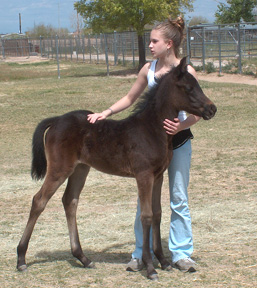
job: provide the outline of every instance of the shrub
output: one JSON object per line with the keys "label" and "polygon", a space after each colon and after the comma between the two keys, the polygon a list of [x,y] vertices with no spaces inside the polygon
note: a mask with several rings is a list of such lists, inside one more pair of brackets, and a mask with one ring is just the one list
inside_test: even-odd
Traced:
{"label": "shrub", "polygon": [[216,72],[216,69],[213,63],[214,62],[208,62],[205,67],[206,68],[206,72],[209,74],[210,73]]}

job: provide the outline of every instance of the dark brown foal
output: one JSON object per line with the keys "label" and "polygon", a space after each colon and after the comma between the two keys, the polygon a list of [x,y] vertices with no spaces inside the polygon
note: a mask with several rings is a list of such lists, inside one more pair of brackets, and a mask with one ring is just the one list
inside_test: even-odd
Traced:
{"label": "dark brown foal", "polygon": [[153,227],[153,250],[163,269],[170,270],[172,265],[165,259],[162,249],[160,229],[161,213],[160,197],[164,171],[168,166],[172,157],[172,136],[167,135],[163,127],[163,119],[173,119],[177,117],[179,111],[183,110],[202,117],[206,120],[210,119],[215,115],[216,107],[204,94],[197,81],[187,70],[186,59],[184,58],[181,63],[161,79],[158,85],[143,96],[143,100],[137,105],[134,113],[127,118],[119,121],[103,120],[91,125],[87,120],[87,116],[91,111],[73,111],[64,115],[43,120],[36,129],[33,138],[33,144],[32,177],[36,179],[45,179],[41,189],[34,197],[27,225],[17,248],[18,256],[17,268],[21,271],[27,269],[25,257],[31,235],[37,220],[49,200],[68,177],[68,182],[63,198],[63,202],[68,224],[72,254],[81,261],[84,267],[92,267],[93,263],[84,254],[80,244],[76,220],[76,215],[79,198],[91,166],[105,173],[128,177],[134,177],[137,183],[141,209],[141,217],[143,229],[143,255],[142,259],[147,269],[147,278],[154,280],[158,279],[157,273],[153,266],[149,243],[150,228]]}

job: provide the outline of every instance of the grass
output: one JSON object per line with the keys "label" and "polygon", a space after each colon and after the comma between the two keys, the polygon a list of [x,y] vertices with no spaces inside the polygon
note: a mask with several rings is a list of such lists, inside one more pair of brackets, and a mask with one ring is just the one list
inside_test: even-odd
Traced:
{"label": "grass", "polygon": [[[33,182],[30,178],[31,144],[32,134],[37,124],[41,119],[77,109],[88,109],[99,112],[113,103],[126,93],[135,81],[134,77],[116,77],[130,72],[129,68],[111,67],[111,77],[106,77],[106,67],[101,65],[90,65],[79,63],[61,62],[61,79],[57,79],[56,63],[51,61],[47,64],[37,65],[27,65],[0,63],[0,196],[0,238],[1,242],[0,283],[1,287],[128,287],[239,287],[257,287],[256,273],[257,269],[256,234],[257,227],[256,212],[256,99],[257,94],[255,86],[201,82],[202,89],[218,106],[217,116],[208,122],[202,120],[192,128],[195,138],[193,142],[193,154],[189,192],[195,250],[193,256],[199,265],[198,272],[193,274],[184,274],[176,270],[169,272],[158,270],[160,281],[154,284],[145,278],[146,272],[131,273],[125,272],[125,265],[129,260],[134,247],[133,224],[136,206],[136,185],[134,179],[124,178],[103,174],[95,170],[91,171],[81,197],[78,212],[78,224],[82,246],[85,252],[96,264],[96,269],[85,269],[71,256],[67,227],[61,200],[64,185],[56,193],[37,222],[29,247],[27,255],[28,271],[24,273],[16,272],[16,248],[27,221],[32,198],[43,182]],[[163,206],[162,233],[165,254],[169,257],[167,243],[170,212],[169,208],[167,175],[165,175],[162,199]],[[113,117],[118,118],[126,117],[130,111],[125,111]]]}

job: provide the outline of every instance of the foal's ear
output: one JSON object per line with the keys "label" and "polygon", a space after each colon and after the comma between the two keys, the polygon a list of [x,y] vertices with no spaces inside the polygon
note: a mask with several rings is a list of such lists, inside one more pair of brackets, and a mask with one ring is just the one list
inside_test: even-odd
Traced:
{"label": "foal's ear", "polygon": [[178,78],[180,78],[183,74],[187,72],[187,57],[183,57],[181,60],[179,65],[175,68],[174,75]]}
{"label": "foal's ear", "polygon": [[187,57],[183,57],[180,62],[181,68],[181,72],[183,73],[187,72]]}

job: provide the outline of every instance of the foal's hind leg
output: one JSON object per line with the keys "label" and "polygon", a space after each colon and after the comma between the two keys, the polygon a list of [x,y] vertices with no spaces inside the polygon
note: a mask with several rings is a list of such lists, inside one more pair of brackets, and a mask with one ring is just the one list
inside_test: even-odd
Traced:
{"label": "foal's hind leg", "polygon": [[28,221],[25,230],[17,248],[18,257],[17,264],[17,268],[19,271],[23,271],[27,269],[25,258],[26,252],[28,248],[29,241],[31,237],[34,227],[38,218],[45,208],[47,203],[59,187],[65,181],[66,177],[63,176],[56,179],[56,178],[52,177],[51,173],[48,173],[44,182],[44,183],[39,191],[33,198],[32,205]]}
{"label": "foal's hind leg", "polygon": [[160,204],[161,196],[161,191],[163,179],[163,174],[161,177],[155,180],[153,187],[152,205],[153,215],[153,220],[152,224],[153,232],[153,250],[155,255],[159,261],[163,270],[167,270],[168,271],[172,270],[171,264],[167,261],[163,253],[161,242],[161,238],[160,227],[162,211],[161,210],[161,202]]}
{"label": "foal's hind leg", "polygon": [[76,215],[79,199],[79,197],[83,187],[90,168],[89,166],[83,164],[79,164],[76,168],[73,174],[69,178],[67,186],[62,200],[66,215],[69,232],[70,237],[71,249],[73,256],[77,258],[85,267],[90,267],[90,268],[94,266],[93,262],[86,257],[83,252],[81,246],[79,239],[78,229],[77,228]]}

